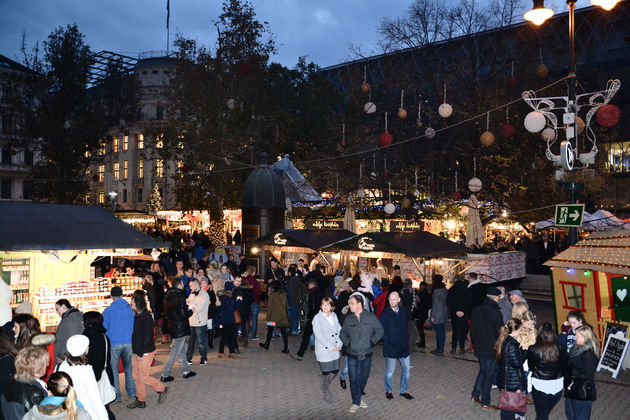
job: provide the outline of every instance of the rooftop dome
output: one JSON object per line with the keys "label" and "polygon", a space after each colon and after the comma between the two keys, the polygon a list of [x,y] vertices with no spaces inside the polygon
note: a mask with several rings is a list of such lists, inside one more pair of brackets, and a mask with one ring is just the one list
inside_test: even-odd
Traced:
{"label": "rooftop dome", "polygon": [[280,179],[269,164],[269,159],[267,153],[262,153],[260,157],[260,162],[256,169],[249,175],[243,186],[241,208],[253,208],[284,209],[286,205],[284,189]]}

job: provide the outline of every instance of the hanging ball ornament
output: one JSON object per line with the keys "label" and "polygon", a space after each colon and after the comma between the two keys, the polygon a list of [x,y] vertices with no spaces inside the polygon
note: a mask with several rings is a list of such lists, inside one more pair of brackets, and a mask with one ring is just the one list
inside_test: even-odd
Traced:
{"label": "hanging ball ornament", "polygon": [[376,110],[376,105],[372,102],[366,102],[364,106],[364,112],[368,114],[373,114]]}
{"label": "hanging ball ornament", "polygon": [[513,77],[510,77],[508,80],[508,84],[511,88],[512,87],[516,86],[517,82],[517,79]]}
{"label": "hanging ball ornament", "polygon": [[231,110],[233,110],[236,106],[236,100],[231,98],[227,100],[227,108]]}
{"label": "hanging ball ornament", "polygon": [[578,135],[581,135],[584,131],[586,126],[584,121],[581,117],[577,117],[577,127]]}
{"label": "hanging ball ornament", "polygon": [[504,138],[511,138],[515,133],[515,127],[511,124],[507,123],[501,126],[501,133]]}
{"label": "hanging ball ornament", "polygon": [[469,180],[468,185],[469,190],[474,193],[479,192],[482,188],[482,183],[480,179],[476,177],[473,177],[473,178]]}
{"label": "hanging ball ornament", "polygon": [[546,128],[542,131],[541,135],[543,140],[547,142],[549,142],[555,139],[556,133],[555,135],[555,130],[551,128]]}
{"label": "hanging ball ornament", "polygon": [[430,127],[428,127],[425,131],[425,136],[429,139],[431,139],[435,137],[436,133],[434,129]]}
{"label": "hanging ball ornament", "polygon": [[384,210],[386,214],[390,215],[394,213],[396,209],[395,205],[391,203],[387,203],[384,207]]}
{"label": "hanging ball ornament", "polygon": [[405,197],[401,202],[401,206],[406,209],[407,208],[409,208],[411,204],[411,202],[409,198]]}
{"label": "hanging ball ornament", "polygon": [[621,111],[619,107],[609,104],[607,104],[599,108],[596,115],[597,120],[600,125],[604,127],[611,127],[615,125],[620,121],[621,115]]}
{"label": "hanging ball ornament", "polygon": [[371,90],[371,86],[367,82],[363,82],[361,86],[361,88],[362,92],[366,93],[370,91]]}
{"label": "hanging ball ornament", "polygon": [[341,147],[345,147],[347,146],[347,142],[348,141],[344,140],[341,142]]}
{"label": "hanging ball ornament", "polygon": [[460,192],[458,191],[454,191],[452,195],[452,199],[455,201],[457,201],[461,200],[462,196]]}
{"label": "hanging ball ornament", "polygon": [[486,131],[480,136],[480,140],[483,146],[488,147],[495,143],[495,138],[494,134],[490,131]]}
{"label": "hanging ball ornament", "polygon": [[423,124],[421,120],[417,119],[417,125],[420,129],[423,125]]}
{"label": "hanging ball ornament", "polygon": [[538,111],[533,111],[528,113],[524,121],[524,125],[527,130],[531,133],[536,133],[541,131],[545,127],[546,123],[544,114]]}
{"label": "hanging ball ornament", "polygon": [[451,105],[447,103],[444,103],[439,106],[438,111],[439,115],[443,118],[448,118],[452,115],[453,111],[453,109]]}
{"label": "hanging ball ornament", "polygon": [[402,108],[401,107],[398,111],[397,115],[399,119],[404,119],[406,118],[408,114],[406,110]]}
{"label": "hanging ball ornament", "polygon": [[380,143],[382,147],[390,146],[393,142],[393,137],[390,133],[386,132],[380,135]]}
{"label": "hanging ball ornament", "polygon": [[538,65],[536,69],[536,75],[540,78],[546,78],[549,72],[548,68],[544,63],[543,65],[542,63]]}

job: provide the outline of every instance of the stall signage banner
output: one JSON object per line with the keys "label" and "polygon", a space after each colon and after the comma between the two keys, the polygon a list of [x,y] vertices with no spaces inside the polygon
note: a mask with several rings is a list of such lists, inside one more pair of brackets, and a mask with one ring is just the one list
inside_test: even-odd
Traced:
{"label": "stall signage banner", "polygon": [[306,230],[343,230],[343,221],[337,220],[325,220],[305,219],[305,226]]}
{"label": "stall signage banner", "polygon": [[368,237],[363,237],[359,239],[358,244],[357,244],[359,249],[366,252],[374,251],[376,244],[373,239],[372,239]]}
{"label": "stall signage banner", "polygon": [[391,232],[407,232],[424,231],[424,222],[420,221],[412,220],[404,220],[400,221],[389,221],[389,228]]}
{"label": "stall signage banner", "polygon": [[623,336],[623,332],[622,331],[609,335],[596,371],[603,369],[610,370],[613,374],[612,377],[617,378],[619,372],[628,349],[628,346],[630,341]]}
{"label": "stall signage banner", "polygon": [[555,213],[555,227],[578,227],[582,226],[582,222],[585,205],[583,204],[569,204],[565,205],[557,205]]}
{"label": "stall signage banner", "polygon": [[274,244],[280,246],[284,246],[288,243],[288,239],[287,238],[284,234],[280,233],[276,233],[278,234],[275,234],[273,240]]}

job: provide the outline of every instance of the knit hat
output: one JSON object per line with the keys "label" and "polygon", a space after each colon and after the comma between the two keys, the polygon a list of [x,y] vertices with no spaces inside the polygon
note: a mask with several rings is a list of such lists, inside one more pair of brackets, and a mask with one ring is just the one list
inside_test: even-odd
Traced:
{"label": "knit hat", "polygon": [[89,346],[89,338],[81,334],[77,334],[72,336],[68,339],[66,344],[66,348],[69,354],[74,357],[78,357],[83,355],[87,350]]}

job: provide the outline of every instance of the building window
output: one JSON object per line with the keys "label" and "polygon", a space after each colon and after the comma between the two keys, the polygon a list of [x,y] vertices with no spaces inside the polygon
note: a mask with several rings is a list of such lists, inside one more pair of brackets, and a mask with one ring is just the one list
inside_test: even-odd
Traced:
{"label": "building window", "polygon": [[626,141],[627,142],[619,142],[611,143],[604,147],[607,147],[607,154],[606,165],[611,172],[616,173],[626,173],[630,172],[630,142]]}
{"label": "building window", "polygon": [[139,159],[138,164],[138,177],[139,179],[143,179],[144,175],[144,164],[143,159]]}
{"label": "building window", "polygon": [[122,202],[125,203],[127,202],[127,189],[123,189],[123,193]]}
{"label": "building window", "polygon": [[28,180],[24,180],[23,183],[23,189],[22,198],[25,200],[31,200],[32,198],[32,181]]}
{"label": "building window", "polygon": [[564,303],[563,308],[570,310],[579,310],[585,312],[583,295],[584,297],[584,289],[587,285],[580,283],[568,282],[560,281],[564,297]]}
{"label": "building window", "polygon": [[123,163],[123,179],[125,179],[125,181],[128,177],[128,162],[126,159]]}
{"label": "building window", "polygon": [[164,111],[163,107],[156,107],[156,120],[163,120],[164,118]]}
{"label": "building window", "polygon": [[8,147],[10,146],[4,146],[2,149],[2,163],[5,164],[11,164],[12,162],[11,149]]}
{"label": "building window", "polygon": [[90,194],[88,191],[85,195],[84,200],[84,202],[87,206],[90,202]]}
{"label": "building window", "polygon": [[125,135],[124,137],[123,135],[123,151],[127,151],[129,147],[129,136]]}
{"label": "building window", "polygon": [[99,164],[98,169],[98,182],[104,182],[104,178],[105,166],[104,164]]}
{"label": "building window", "polygon": [[99,144],[98,155],[100,156],[104,156],[106,152],[106,148],[105,143],[101,140],[100,142],[99,140]]}
{"label": "building window", "polygon": [[119,138],[117,137],[113,137],[113,151],[114,153],[118,153],[119,151]]}
{"label": "building window", "polygon": [[104,191],[99,191],[98,194],[98,204],[104,204],[105,200],[104,199]]}
{"label": "building window", "polygon": [[90,169],[91,168],[87,167],[85,173],[87,178],[89,178],[90,174]]}
{"label": "building window", "polygon": [[120,179],[120,167],[119,162],[114,162],[113,165],[113,174],[115,179]]}
{"label": "building window", "polygon": [[163,160],[161,159],[157,159],[156,162],[156,176],[159,177],[163,177],[164,175]]}
{"label": "building window", "polygon": [[25,150],[24,153],[24,164],[28,166],[32,166],[34,162],[34,155],[32,151],[30,150]]}
{"label": "building window", "polygon": [[0,198],[5,199],[11,199],[12,197],[12,180],[10,179],[2,179],[0,182]]}
{"label": "building window", "polygon": [[142,202],[143,198],[143,189],[141,188],[140,187],[137,191],[137,200],[140,204]]}
{"label": "building window", "polygon": [[144,137],[142,133],[141,133],[137,135],[137,148],[140,149],[144,149]]}

